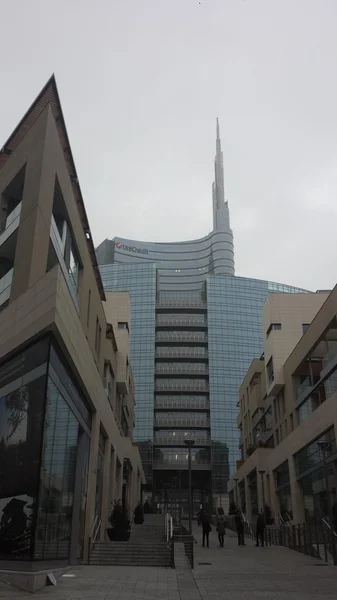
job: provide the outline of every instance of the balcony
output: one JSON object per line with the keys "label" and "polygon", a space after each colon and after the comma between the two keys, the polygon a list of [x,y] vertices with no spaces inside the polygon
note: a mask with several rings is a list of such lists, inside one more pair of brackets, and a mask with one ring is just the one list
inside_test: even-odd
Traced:
{"label": "balcony", "polygon": [[270,438],[273,434],[273,433],[272,429],[267,429],[269,430],[258,432],[256,434],[256,439],[257,443],[260,443],[265,444]]}
{"label": "balcony", "polygon": [[[159,436],[155,436],[154,443],[157,446],[185,446],[186,436],[171,436],[167,437]],[[211,442],[210,437],[201,437],[195,439],[195,443],[194,447],[203,446],[209,446]]]}
{"label": "balcony", "polygon": [[177,427],[200,428],[210,428],[210,420],[206,418],[200,418],[198,419],[196,415],[195,418],[187,417],[175,417],[173,416],[167,417],[157,414],[155,417],[155,422],[154,427]]}
{"label": "balcony", "polygon": [[9,238],[18,227],[20,222],[21,209],[22,207],[22,202],[20,202],[15,208],[7,217],[0,234],[0,246]]}
{"label": "balcony", "polygon": [[1,306],[10,298],[12,281],[13,277],[13,268],[11,268],[0,280],[0,306]]}
{"label": "balcony", "polygon": [[208,339],[207,334],[203,332],[190,332],[186,331],[182,332],[160,331],[156,331],[156,342],[159,343],[163,342],[166,343],[186,343],[186,342],[194,344],[206,344]]}
{"label": "balcony", "polygon": [[[153,468],[159,470],[181,470],[188,469],[188,460],[175,460],[171,459],[171,461],[154,461]],[[197,470],[211,470],[211,465],[210,461],[204,461],[200,460],[197,462],[192,460],[192,471]]]}
{"label": "balcony", "polygon": [[207,321],[204,317],[200,315],[182,317],[161,315],[157,317],[156,322],[156,328],[165,327],[170,327],[177,328],[181,327],[196,328],[207,328]]}
{"label": "balcony", "polygon": [[195,364],[182,363],[177,365],[173,364],[172,365],[166,364],[158,363],[155,370],[156,374],[160,375],[173,374],[194,374],[198,376],[208,375],[208,367],[203,363],[193,363]]}
{"label": "balcony", "polygon": [[183,399],[178,396],[171,399],[163,399],[159,396],[155,401],[155,410],[191,410],[210,410],[209,403],[205,400],[198,400],[198,397],[189,399]]}
{"label": "balcony", "polygon": [[306,379],[298,385],[296,391],[296,405],[298,406],[304,399],[309,393],[313,386],[313,385],[309,376]]}
{"label": "balcony", "polygon": [[182,347],[173,349],[169,348],[164,348],[158,347],[156,350],[156,359],[172,359],[176,358],[189,359],[194,359],[194,358],[202,360],[204,359],[207,360],[208,358],[208,353],[206,349],[197,347],[187,348]]}
{"label": "balcony", "polygon": [[157,304],[157,309],[163,309],[169,308],[176,309],[183,308],[181,309],[189,308],[202,309],[207,310],[207,304],[201,300],[185,299],[160,299]]}
{"label": "balcony", "polygon": [[177,381],[173,380],[163,381],[158,380],[155,384],[155,392],[164,392],[171,391],[182,392],[187,391],[189,392],[208,393],[209,387],[206,382],[200,382],[191,380],[184,382]]}

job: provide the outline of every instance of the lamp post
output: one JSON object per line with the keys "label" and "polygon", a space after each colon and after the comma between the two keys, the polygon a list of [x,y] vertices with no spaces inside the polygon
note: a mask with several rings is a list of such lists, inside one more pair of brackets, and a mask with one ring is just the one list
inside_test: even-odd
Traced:
{"label": "lamp post", "polygon": [[331,443],[325,440],[318,440],[317,444],[321,450],[323,455],[323,474],[327,496],[328,521],[331,528],[333,529],[333,520],[332,520],[330,496],[329,483],[327,471],[327,451],[331,450]]}
{"label": "lamp post", "polygon": [[185,439],[184,442],[188,449],[188,467],[189,489],[189,498],[188,496],[189,503],[188,501],[189,507],[189,533],[192,534],[192,479],[191,458],[191,450],[195,443],[195,440],[189,439]]}
{"label": "lamp post", "polygon": [[234,478],[235,486],[235,499],[236,507],[237,511],[239,509],[238,504],[238,484],[239,478]]}

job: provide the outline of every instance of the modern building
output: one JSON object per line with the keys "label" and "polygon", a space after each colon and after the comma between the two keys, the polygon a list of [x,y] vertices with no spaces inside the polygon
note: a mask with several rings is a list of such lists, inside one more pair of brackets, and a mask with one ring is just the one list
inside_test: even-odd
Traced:
{"label": "modern building", "polygon": [[287,522],[298,524],[319,519],[337,529],[337,455],[336,442],[337,420],[336,406],[337,392],[337,332],[336,313],[337,287],[330,293],[324,292],[291,297],[276,294],[269,297],[264,309],[262,318],[265,354],[264,360],[253,361],[240,388],[238,426],[243,432],[242,458],[230,480],[229,489],[231,497],[246,514],[247,520],[251,522],[267,502],[276,524]]}
{"label": "modern building", "polygon": [[35,573],[42,569],[76,563],[87,556],[89,538],[95,533],[104,537],[112,502],[121,499],[130,514],[141,499],[141,486],[145,480],[138,448],[133,442],[134,408],[134,390],[129,353],[130,307],[127,294],[105,295],[55,82],[52,77],[1,149],[0,154],[0,460],[0,571],[6,568],[17,572],[4,574],[6,581],[17,582],[31,590],[45,583],[45,576]]}
{"label": "modern building", "polygon": [[157,502],[169,501],[171,505],[182,504],[187,510],[188,460],[185,439],[193,438],[195,442],[192,451],[192,485],[195,511],[203,503],[225,504],[227,500],[227,482],[239,456],[237,423],[237,392],[243,377],[252,359],[263,351],[263,338],[261,332],[261,310],[269,292],[304,292],[297,288],[267,281],[234,276],[233,234],[230,227],[229,210],[224,191],[223,157],[217,121],[215,177],[212,189],[213,201],[213,230],[206,237],[197,240],[171,243],[156,243],[116,238],[104,241],[96,250],[97,257],[105,290],[129,291],[131,300],[131,359],[133,367],[137,405],[135,439],[140,447],[148,486]]}

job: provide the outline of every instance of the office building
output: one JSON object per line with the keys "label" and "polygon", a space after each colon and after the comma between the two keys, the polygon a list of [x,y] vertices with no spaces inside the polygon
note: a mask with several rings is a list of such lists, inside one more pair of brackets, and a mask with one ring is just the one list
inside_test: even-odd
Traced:
{"label": "office building", "polygon": [[241,460],[229,483],[230,496],[245,513],[248,521],[252,522],[267,502],[275,524],[313,522],[319,519],[337,530],[337,453],[336,449],[337,343],[336,311],[337,291],[337,286],[331,293],[323,292],[292,297],[275,294],[269,298],[263,310],[264,360],[253,361],[240,388],[238,426],[243,435]]}
{"label": "office building", "polygon": [[205,237],[197,240],[171,243],[157,243],[116,238],[104,241],[96,250],[97,257],[105,290],[129,290],[131,301],[131,357],[134,373],[136,397],[136,420],[135,439],[140,447],[148,487],[157,503],[168,501],[173,506],[181,505],[187,511],[187,451],[184,439],[194,438],[192,453],[192,479],[194,510],[198,510],[200,503],[226,506],[228,478],[239,459],[237,421],[237,391],[251,360],[263,350],[263,340],[261,332],[261,310],[269,292],[304,292],[297,288],[267,281],[234,276],[233,234],[230,225],[228,203],[225,199],[223,164],[219,127],[217,122],[215,177],[212,189],[213,203],[213,231]]}
{"label": "office building", "polygon": [[133,379],[129,354],[130,306],[127,294],[116,293],[105,295],[55,82],[52,76],[0,151],[0,415],[0,578],[33,591],[47,579],[40,571],[79,562],[87,557],[89,538],[95,534],[104,537],[112,502],[120,498],[130,514],[140,500],[141,486],[145,481],[138,448],[133,442],[134,408]]}

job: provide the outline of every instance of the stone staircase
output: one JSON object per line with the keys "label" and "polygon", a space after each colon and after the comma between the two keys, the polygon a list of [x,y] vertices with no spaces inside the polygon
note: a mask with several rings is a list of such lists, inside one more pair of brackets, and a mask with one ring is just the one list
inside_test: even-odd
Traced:
{"label": "stone staircase", "polygon": [[90,556],[89,564],[93,565],[148,566],[152,566],[171,567],[171,551],[165,540],[164,519],[164,515],[145,515],[145,522],[141,525],[133,525],[129,541],[125,542],[99,541],[96,542]]}

